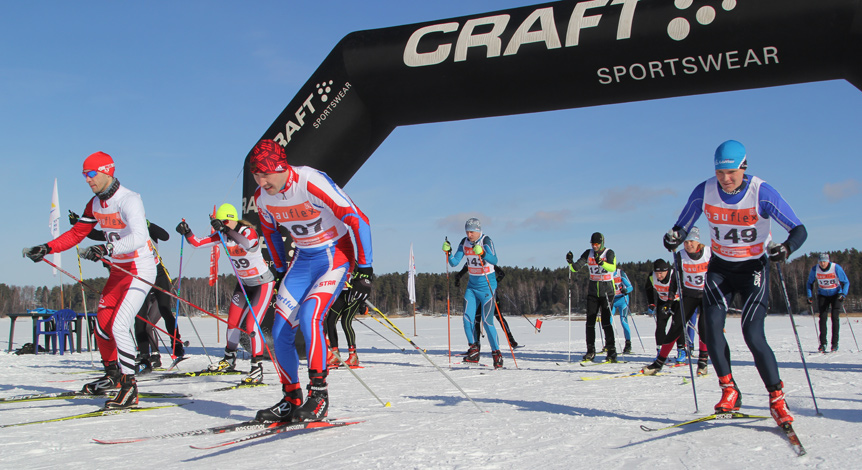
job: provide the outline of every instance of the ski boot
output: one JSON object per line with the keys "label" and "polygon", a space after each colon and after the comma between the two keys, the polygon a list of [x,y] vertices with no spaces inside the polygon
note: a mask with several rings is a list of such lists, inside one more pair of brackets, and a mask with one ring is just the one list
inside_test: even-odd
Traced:
{"label": "ski boot", "polygon": [[687,361],[687,354],[685,349],[684,348],[678,350],[678,354],[675,362],[678,364],[681,364]]}
{"label": "ski boot", "polygon": [[174,341],[173,352],[173,356],[176,358],[180,358],[184,357],[184,346],[182,342],[180,341]]}
{"label": "ski boot", "polygon": [[699,352],[697,367],[697,376],[703,376],[708,375],[708,352],[704,350]]}
{"label": "ski boot", "polygon": [[783,390],[783,382],[779,382],[778,384],[768,387],[767,390],[769,392],[770,404],[770,411],[772,416],[778,425],[779,426],[793,422],[793,418],[790,414],[786,404],[785,397]]}
{"label": "ski boot", "polygon": [[617,354],[615,346],[611,345],[607,350],[607,354],[605,360],[605,362],[612,363],[617,363]]}
{"label": "ski boot", "polygon": [[475,343],[470,345],[466,355],[463,360],[463,362],[468,363],[478,363],[480,356],[480,347],[478,343]]}
{"label": "ski boot", "polygon": [[595,353],[594,347],[589,347],[586,353],[582,358],[581,362],[590,362],[594,360],[596,354]]}
{"label": "ski boot", "polygon": [[334,369],[340,367],[341,363],[339,360],[339,351],[338,347],[334,347],[327,350],[327,369]]}
{"label": "ski boot", "polygon": [[839,346],[836,342],[835,344],[832,344],[831,348],[831,352],[837,352],[839,348]]}
{"label": "ski boot", "polygon": [[309,375],[310,381],[307,387],[308,393],[305,403],[296,411],[295,415],[296,421],[319,421],[323,419],[327,416],[329,400],[326,379],[327,375],[327,371],[309,371]]}
{"label": "ski boot", "polygon": [[83,386],[81,393],[93,395],[99,395],[103,394],[107,391],[114,390],[120,388],[120,383],[121,375],[117,361],[112,361],[105,364],[105,375],[98,379]]}
{"label": "ski boot", "polygon": [[622,353],[622,354],[627,355],[632,353],[632,350],[631,341],[626,339],[624,349]]}
{"label": "ski boot", "polygon": [[149,362],[151,370],[157,368],[161,368],[162,366],[161,358],[159,353],[149,354]]}
{"label": "ski boot", "polygon": [[500,350],[494,350],[496,351],[492,351],[493,365],[495,369],[499,369],[503,367],[503,358],[501,353]]}
{"label": "ski boot", "polygon": [[295,415],[302,403],[302,391],[299,383],[294,384],[282,384],[283,397],[281,401],[269,408],[257,412],[255,421],[266,423],[271,423],[276,422],[283,423],[287,423],[295,421]]}
{"label": "ski boot", "polygon": [[212,364],[208,366],[208,369],[213,372],[230,372],[235,370],[236,352],[234,351],[228,351],[226,348],[224,358],[216,364]]}
{"label": "ski boot", "polygon": [[642,375],[651,376],[657,375],[665,364],[665,358],[658,357],[655,361],[646,367],[641,370]]}
{"label": "ski boot", "polygon": [[826,353],[826,344],[820,344],[820,346],[818,348],[818,352],[822,353]]}
{"label": "ski boot", "polygon": [[250,371],[242,380],[241,383],[243,385],[247,385],[258,384],[262,383],[263,375],[263,371],[262,362],[255,362],[253,359]]}
{"label": "ski boot", "polygon": [[722,396],[720,401],[715,405],[714,409],[716,413],[726,413],[739,410],[742,402],[741,398],[741,394],[731,374],[726,374],[728,375],[719,377],[719,383],[722,390]]}
{"label": "ski boot", "polygon": [[356,354],[355,346],[349,346],[349,355],[345,363],[348,367],[355,368],[359,366],[359,362],[357,352]]}
{"label": "ski boot", "polygon": [[120,389],[116,396],[106,401],[104,408],[107,409],[115,409],[130,408],[138,404],[138,391],[135,376],[130,374],[122,374],[118,382]]}
{"label": "ski boot", "polygon": [[151,373],[153,369],[149,360],[149,356],[144,356],[139,354],[136,359],[135,368],[135,375],[145,375]]}

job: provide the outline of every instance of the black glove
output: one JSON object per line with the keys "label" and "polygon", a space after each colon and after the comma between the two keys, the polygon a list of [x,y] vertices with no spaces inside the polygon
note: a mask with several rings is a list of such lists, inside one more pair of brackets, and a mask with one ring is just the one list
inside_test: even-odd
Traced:
{"label": "black glove", "polygon": [[771,261],[777,262],[781,262],[786,260],[790,253],[790,251],[784,243],[778,244],[770,245],[768,249],[768,254]]}
{"label": "black glove", "polygon": [[79,219],[79,215],[74,212],[70,210],[69,211],[69,216],[68,214],[70,224],[74,226],[77,223]]}
{"label": "black glove", "polygon": [[227,233],[228,229],[230,228],[226,225],[225,225],[223,221],[216,218],[211,218],[210,222],[213,229],[217,232]]}
{"label": "black glove", "polygon": [[625,285],[621,285],[619,291],[620,289],[620,294],[623,295],[627,294],[628,290]]}
{"label": "black glove", "polygon": [[839,295],[837,300],[840,302],[843,302],[845,300],[845,296],[842,294],[840,295]]}
{"label": "black glove", "polygon": [[456,276],[455,279],[454,283],[455,287],[460,287],[460,276]]}
{"label": "black glove", "polygon": [[348,295],[348,303],[352,304],[356,302],[363,304],[371,292],[373,271],[371,267],[361,268],[362,267],[356,269],[351,280],[352,287]]}
{"label": "black glove", "polygon": [[185,220],[183,220],[177,225],[176,230],[180,235],[185,236],[191,233],[192,232]]}
{"label": "black glove", "polygon": [[23,256],[30,258],[34,262],[38,262],[42,260],[44,256],[50,253],[51,251],[50,247],[46,244],[42,244],[44,245],[40,245],[28,248],[24,248],[22,252]]}
{"label": "black glove", "polygon": [[683,241],[683,237],[681,231],[677,230],[671,229],[664,235],[663,239],[663,243],[665,247],[668,251],[675,251]]}
{"label": "black glove", "polygon": [[810,305],[814,304],[813,303],[813,299],[812,297],[808,297],[807,299],[807,303]]}
{"label": "black glove", "polygon": [[570,250],[566,255],[566,260],[568,264],[573,264],[574,261],[574,257],[572,252]]}
{"label": "black glove", "polygon": [[85,248],[79,248],[78,252],[81,257],[91,261],[97,261],[101,260],[104,256],[111,256],[113,251],[113,245],[109,243],[105,245],[95,245]]}

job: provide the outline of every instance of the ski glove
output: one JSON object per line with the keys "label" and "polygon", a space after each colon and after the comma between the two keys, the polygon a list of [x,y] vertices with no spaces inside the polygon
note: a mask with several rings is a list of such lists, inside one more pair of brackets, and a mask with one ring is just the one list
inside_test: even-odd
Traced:
{"label": "ski glove", "polygon": [[447,239],[442,246],[442,250],[447,253],[450,254],[451,254],[452,249],[451,246]]}
{"label": "ski glove", "polygon": [[566,255],[566,260],[568,264],[572,264],[574,263],[574,259],[573,254],[570,250]]}
{"label": "ski glove", "polygon": [[843,302],[845,300],[845,296],[842,294],[843,295],[839,295],[837,300],[840,302]]}
{"label": "ski glove", "polygon": [[620,294],[623,295],[627,294],[628,291],[625,285],[621,285],[619,291],[620,289]]}
{"label": "ski glove", "polygon": [[807,299],[807,303],[810,305],[814,304],[813,303],[813,299],[812,297],[808,297]]}
{"label": "ski glove", "polygon": [[77,223],[79,219],[79,215],[74,212],[70,210],[69,211],[69,216],[68,214],[70,224],[74,226]]}
{"label": "ski glove", "polygon": [[672,228],[664,235],[663,239],[663,243],[665,247],[668,251],[675,251],[683,241],[683,235],[680,230],[676,230]]}
{"label": "ski glove", "polygon": [[484,249],[483,249],[482,245],[474,245],[473,248],[473,252],[477,255],[481,257],[483,257],[484,253]]}
{"label": "ski glove", "polygon": [[223,221],[216,218],[211,218],[210,222],[213,229],[217,232],[227,233],[227,232],[230,228],[226,225],[225,225]]}
{"label": "ski glove", "polygon": [[371,267],[362,268],[360,267],[355,272],[351,280],[352,287],[348,295],[348,303],[352,304],[356,302],[363,304],[371,292],[373,271]]}
{"label": "ski glove", "polygon": [[177,225],[176,230],[180,235],[185,236],[191,233],[192,232],[185,220],[183,220]]}
{"label": "ski glove", "polygon": [[45,256],[51,252],[51,248],[46,244],[42,244],[44,245],[40,245],[28,248],[24,248],[22,252],[23,256],[30,258],[34,262],[38,262],[42,260]]}
{"label": "ski glove", "polygon": [[768,254],[771,261],[777,262],[781,262],[786,260],[790,253],[790,251],[784,243],[780,244],[770,245],[768,249]]}
{"label": "ski glove", "polygon": [[93,261],[98,261],[107,256],[111,256],[113,252],[113,245],[109,243],[105,245],[95,245],[85,248],[78,248],[78,254],[82,257],[88,260]]}

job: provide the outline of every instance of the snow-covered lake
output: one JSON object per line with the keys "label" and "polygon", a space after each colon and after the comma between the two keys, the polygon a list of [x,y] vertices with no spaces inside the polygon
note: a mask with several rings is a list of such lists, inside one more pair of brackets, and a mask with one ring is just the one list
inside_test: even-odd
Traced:
{"label": "snow-covered lake", "polygon": [[[413,318],[392,319],[470,397],[472,402],[408,342],[365,316],[355,325],[362,368],[354,371],[389,407],[385,407],[345,369],[330,372],[330,417],[364,420],[362,424],[341,428],[283,434],[210,451],[190,449],[188,445],[217,443],[233,436],[201,436],[109,446],[93,443],[92,438],[118,438],[183,431],[253,418],[256,410],[276,404],[281,395],[278,386],[216,392],[211,391],[238,381],[236,376],[189,378],[140,382],[140,391],[190,393],[193,398],[165,400],[142,399],[141,403],[190,402],[184,407],[0,429],[0,468],[245,468],[442,469],[713,468],[859,468],[862,454],[862,358],[842,318],[842,350],[834,355],[811,355],[817,344],[811,317],[795,317],[821,416],[817,416],[788,316],[769,316],[766,333],[778,359],[795,428],[809,455],[798,458],[772,420],[701,423],[669,431],[646,433],[639,426],[659,427],[709,414],[720,395],[715,373],[695,381],[699,410],[696,414],[688,367],[669,368],[663,376],[583,381],[584,377],[609,376],[631,373],[652,361],[654,354],[653,319],[643,316],[635,317],[644,347],[634,336],[634,354],[623,358],[630,362],[584,367],[568,360],[571,333],[572,361],[577,361],[584,350],[584,322],[547,319],[538,334],[524,318],[508,318],[517,341],[526,347],[516,350],[517,369],[508,350],[504,354],[506,369],[495,371],[489,367],[456,365],[457,357],[448,358],[447,318],[417,317],[417,336],[413,336]],[[6,354],[9,319],[0,319],[0,397],[78,389],[93,375],[83,372],[94,368],[90,353],[23,355]],[[733,352],[734,375],[743,395],[743,413],[769,415],[767,394],[744,344],[737,317],[727,319],[727,336]],[[103,398],[0,404],[0,425],[76,414],[101,407]],[[203,369],[209,362],[186,317],[179,323],[193,357],[181,364],[184,371]],[[195,325],[214,360],[219,359],[224,346],[216,341],[216,321],[195,317]],[[460,318],[451,318],[452,353],[467,349]],[[30,341],[29,319],[17,324],[15,347]],[[482,364],[490,364],[487,340],[483,340]],[[278,380],[267,362],[265,381],[274,383]],[[855,333],[862,334],[858,318],[852,318]],[[249,368],[248,358],[237,362],[242,369]],[[303,369],[300,374],[304,386],[308,381]]]}

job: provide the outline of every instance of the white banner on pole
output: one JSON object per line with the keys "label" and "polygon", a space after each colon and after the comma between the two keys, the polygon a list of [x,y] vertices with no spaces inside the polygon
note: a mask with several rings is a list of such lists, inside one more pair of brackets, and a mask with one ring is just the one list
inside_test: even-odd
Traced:
{"label": "white banner on pole", "polygon": [[409,259],[408,276],[408,288],[409,300],[411,304],[415,304],[416,300],[415,287],[415,279],[416,273],[414,256],[413,251],[413,245],[411,242],[410,249]]}
{"label": "white banner on pole", "polygon": [[[56,239],[60,234],[60,211],[58,194],[57,179],[55,178],[54,182],[50,213],[49,216],[49,228],[53,239]],[[53,263],[58,267],[62,267],[61,260],[61,253],[53,253]],[[56,277],[57,272],[57,268],[53,268],[53,273]]]}

